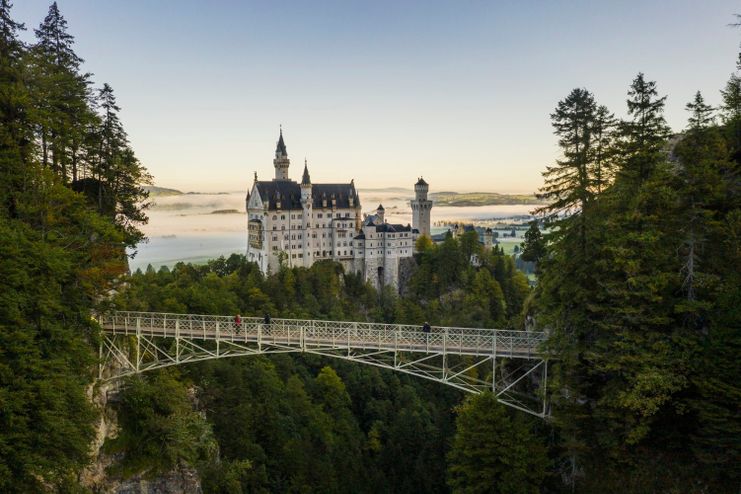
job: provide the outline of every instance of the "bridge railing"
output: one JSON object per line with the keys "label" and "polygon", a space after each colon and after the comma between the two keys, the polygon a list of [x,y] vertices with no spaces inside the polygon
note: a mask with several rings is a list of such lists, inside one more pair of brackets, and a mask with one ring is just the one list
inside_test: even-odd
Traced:
{"label": "bridge railing", "polygon": [[544,333],[509,330],[432,326],[429,333],[423,332],[420,325],[391,324],[345,321],[304,320],[276,318],[266,325],[262,317],[242,317],[240,324],[235,323],[234,316],[224,316],[126,311],[115,311],[99,315],[98,320],[103,328],[114,333],[135,334],[164,337],[183,337],[237,341],[248,340],[301,345],[305,347],[343,347],[423,351],[442,351],[446,353],[515,355],[536,354],[545,338]]}

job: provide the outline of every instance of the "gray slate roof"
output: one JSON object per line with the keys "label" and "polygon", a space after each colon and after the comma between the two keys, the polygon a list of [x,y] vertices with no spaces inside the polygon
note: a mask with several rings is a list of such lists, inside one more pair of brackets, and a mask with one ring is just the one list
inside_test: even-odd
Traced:
{"label": "gray slate roof", "polygon": [[276,154],[278,153],[282,153],[282,155],[287,156],[287,151],[286,146],[284,142],[282,133],[282,129],[281,128],[279,140],[277,144],[276,150]]}
{"label": "gray slate roof", "polygon": [[[268,202],[268,210],[277,210],[276,203],[280,199],[282,210],[289,210],[302,209],[300,184],[291,180],[276,180],[272,181],[256,181],[258,191],[263,202]],[[356,208],[360,206],[358,194],[353,183],[347,184],[312,184],[312,207],[322,209],[323,199],[327,200],[327,207],[331,207],[333,197],[336,201],[336,208]],[[350,207],[349,200],[350,196],[354,198],[354,205]]]}

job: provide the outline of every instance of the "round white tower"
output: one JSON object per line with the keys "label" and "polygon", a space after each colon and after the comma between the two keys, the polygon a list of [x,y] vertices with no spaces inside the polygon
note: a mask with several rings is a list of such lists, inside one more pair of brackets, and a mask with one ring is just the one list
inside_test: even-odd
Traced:
{"label": "round white tower", "polygon": [[413,219],[412,224],[413,228],[418,230],[420,235],[425,235],[431,238],[430,221],[430,217],[432,205],[432,201],[427,199],[427,195],[429,187],[421,176],[415,186],[415,199],[410,202],[413,214]]}

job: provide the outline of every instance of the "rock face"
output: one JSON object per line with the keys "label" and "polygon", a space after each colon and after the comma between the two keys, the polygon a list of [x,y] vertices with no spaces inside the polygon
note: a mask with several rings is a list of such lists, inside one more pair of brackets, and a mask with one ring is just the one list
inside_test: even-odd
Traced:
{"label": "rock face", "polygon": [[177,494],[181,493],[186,494],[202,494],[199,478],[197,472],[191,469],[179,469],[178,471],[170,472],[164,475],[151,479],[143,479],[135,477],[122,482],[108,489],[100,491],[109,494]]}
{"label": "rock face", "polygon": [[410,257],[408,258],[403,258],[399,260],[399,274],[398,278],[399,284],[399,291],[402,295],[406,294],[408,283],[417,266],[416,261],[414,257]]}
{"label": "rock face", "polygon": [[119,384],[115,381],[100,384],[88,390],[89,399],[97,406],[101,413],[96,429],[96,437],[91,447],[91,463],[81,474],[79,480],[83,486],[98,494],[202,494],[200,479],[195,470],[187,467],[180,467],[173,471],[151,478],[143,478],[139,475],[128,479],[124,479],[111,475],[107,469],[117,461],[118,455],[107,454],[102,450],[106,439],[115,437],[119,430],[117,417],[115,412],[109,404],[116,401],[119,389]]}

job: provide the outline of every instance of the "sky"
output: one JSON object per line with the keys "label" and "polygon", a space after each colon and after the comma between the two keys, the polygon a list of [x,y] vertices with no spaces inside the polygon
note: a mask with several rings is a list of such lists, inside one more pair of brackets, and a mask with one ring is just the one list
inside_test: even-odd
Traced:
{"label": "sky", "polygon": [[[132,146],[159,186],[205,192],[247,190],[256,171],[260,180],[272,179],[275,147],[281,124],[291,163],[290,177],[299,181],[306,158],[313,182],[350,182],[361,188],[400,186],[410,188],[420,175],[430,184],[430,191],[491,191],[505,193],[533,193],[542,183],[541,172],[559,156],[549,114],[574,87],[585,87],[618,116],[625,116],[625,97],[630,82],[640,70],[657,83],[661,94],[668,94],[666,118],[675,131],[687,125],[684,106],[699,89],[711,105],[720,103],[719,91],[733,72],[741,38],[741,30],[727,26],[741,10],[737,0],[436,1],[393,0],[279,1],[58,0],[58,5],[75,40],[75,49],[98,87],[107,82],[114,88]],[[48,10],[50,0],[14,0],[13,17],[30,29],[22,36],[29,41]]]}

